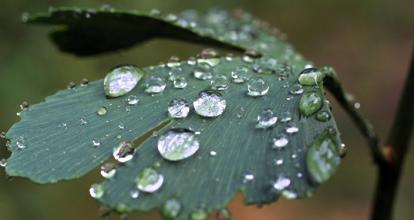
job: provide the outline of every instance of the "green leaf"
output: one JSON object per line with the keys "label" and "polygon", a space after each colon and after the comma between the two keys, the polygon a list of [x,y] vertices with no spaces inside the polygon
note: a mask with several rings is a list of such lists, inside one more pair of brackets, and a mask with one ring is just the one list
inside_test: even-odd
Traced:
{"label": "green leaf", "polygon": [[[93,54],[129,46],[143,38],[146,29],[138,26],[138,20],[145,27],[171,28],[163,34],[169,37],[185,39],[190,38],[215,44],[219,42],[248,50],[255,50],[263,54],[261,58],[249,56],[239,57],[206,58],[179,63],[175,62],[143,69],[144,75],[135,88],[125,96],[110,98],[105,95],[104,82],[100,80],[87,85],[61,91],[47,98],[45,102],[31,106],[20,113],[22,120],[14,125],[5,135],[11,140],[9,148],[12,152],[5,170],[12,176],[24,176],[40,183],[52,182],[80,177],[109,159],[115,147],[132,141],[137,149],[134,157],[129,161],[119,164],[115,175],[98,185],[94,185],[99,192],[93,195],[101,202],[121,212],[137,210],[145,211],[163,207],[175,207],[174,210],[163,210],[170,217],[178,218],[199,217],[225,206],[238,191],[243,191],[247,204],[265,204],[273,201],[281,195],[289,199],[308,197],[323,182],[333,174],[339,163],[340,139],[333,117],[314,117],[316,112],[325,112],[331,116],[330,108],[323,91],[322,83],[302,86],[298,83],[299,73],[309,64],[287,44],[274,37],[264,30],[259,21],[246,14],[235,20],[216,11],[198,18],[197,28],[186,29],[160,19],[132,13],[97,12],[86,18],[84,12],[66,9],[53,11],[51,15],[43,15],[28,20],[32,22],[62,25],[56,42],[65,50],[78,54]],[[192,105],[202,91],[210,91],[212,87],[210,80],[199,80],[203,70],[221,84],[213,86],[226,102],[225,112],[203,117],[192,107],[188,116],[184,118],[171,118],[168,114],[168,105],[174,99],[183,99]],[[157,148],[157,141],[171,129],[183,129],[194,132],[200,148],[191,156],[181,157],[174,152],[172,160],[165,160]],[[138,198],[131,197],[131,190],[137,190],[137,178],[140,184],[149,185],[157,183],[157,179],[139,181],[144,176],[155,178],[162,174],[163,182],[160,188],[151,193],[141,192]],[[309,110],[300,106],[302,96],[311,92],[319,94],[322,102]],[[148,83],[159,83],[159,77],[167,81],[166,88],[161,94],[149,94]],[[184,88],[174,88],[174,83],[168,80],[172,72],[178,72],[189,84]],[[238,37],[249,34],[235,42],[222,35],[234,31]],[[133,40],[124,45],[118,45],[115,41],[124,41],[128,31],[132,31]],[[116,40],[104,35],[116,29],[121,33]],[[326,152],[325,141],[320,137],[329,138],[329,148],[334,155]],[[215,28],[203,37],[199,32],[207,27]],[[139,98],[138,104],[130,105],[130,95]],[[326,166],[336,165],[325,174]],[[85,42],[78,38],[83,30]],[[241,79],[249,78],[247,83],[239,83]],[[210,18],[215,22],[203,26]],[[243,76],[232,82],[236,74]],[[211,18],[211,13],[218,13],[217,17]],[[258,123],[258,115],[265,122]],[[194,140],[186,138],[186,144]],[[171,205],[167,201],[179,201]],[[213,106],[208,106],[204,109],[211,110]],[[318,164],[320,158],[325,159]]]}

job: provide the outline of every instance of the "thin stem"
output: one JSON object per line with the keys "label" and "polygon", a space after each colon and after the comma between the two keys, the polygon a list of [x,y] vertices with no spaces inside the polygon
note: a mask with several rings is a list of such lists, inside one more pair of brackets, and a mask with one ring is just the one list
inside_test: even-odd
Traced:
{"label": "thin stem", "polygon": [[324,84],[328,90],[332,93],[338,102],[354,122],[360,131],[366,139],[369,145],[370,149],[374,162],[378,164],[385,163],[385,158],[383,152],[380,147],[378,138],[376,134],[373,129],[372,125],[360,114],[354,106],[354,101],[345,91],[342,87],[337,78],[335,71],[332,68],[326,67],[322,69],[325,75]]}
{"label": "thin stem", "polygon": [[398,107],[390,133],[387,141],[386,148],[388,151],[388,163],[378,165],[378,177],[371,217],[372,220],[388,220],[392,218],[394,204],[397,191],[406,153],[409,147],[411,136],[413,132],[414,118],[414,104],[413,100],[414,92],[414,53],[411,59],[411,65]]}

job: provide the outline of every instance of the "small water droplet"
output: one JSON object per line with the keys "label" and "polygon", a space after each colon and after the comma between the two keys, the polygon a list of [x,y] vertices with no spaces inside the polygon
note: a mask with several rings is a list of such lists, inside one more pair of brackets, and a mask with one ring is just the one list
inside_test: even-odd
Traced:
{"label": "small water droplet", "polygon": [[250,77],[251,74],[250,74],[248,69],[245,67],[238,67],[238,68],[231,72],[231,76],[233,80],[234,83],[244,83],[248,81]]}
{"label": "small water droplet", "polygon": [[254,180],[255,176],[253,174],[247,173],[249,174],[245,174],[243,179],[243,183],[246,183]]}
{"label": "small water droplet", "polygon": [[200,210],[197,210],[193,212],[192,212],[191,216],[191,220],[203,220],[207,219],[208,215],[207,214],[203,209],[198,209]]}
{"label": "small water droplet", "polygon": [[289,134],[293,134],[298,132],[299,130],[299,129],[296,124],[297,123],[291,122],[290,123],[289,122],[285,128],[285,131]]}
{"label": "small water droplet", "polygon": [[101,116],[108,114],[107,113],[107,108],[105,107],[100,107],[97,111],[96,113]]}
{"label": "small water droplet", "polygon": [[284,190],[282,193],[283,197],[285,197],[287,199],[296,199],[298,196],[296,192],[289,190]]}
{"label": "small water droplet", "polygon": [[228,80],[226,76],[221,74],[218,74],[213,76],[210,83],[211,87],[211,89],[216,90],[225,90],[227,89],[229,84]]}
{"label": "small water droplet", "polygon": [[68,86],[67,84],[67,89],[72,89],[76,87],[76,83],[74,82],[69,82]]}
{"label": "small water droplet", "polygon": [[140,69],[132,65],[126,65],[117,67],[107,74],[104,80],[104,84],[105,94],[109,97],[118,97],[126,94],[133,90],[144,75],[144,72]]}
{"label": "small water droplet", "polygon": [[164,179],[163,175],[158,173],[157,171],[152,168],[145,168],[136,179],[137,188],[141,191],[149,193],[152,193],[156,191],[161,188],[162,184],[163,186]]}
{"label": "small water droplet", "polygon": [[288,122],[292,120],[292,116],[290,112],[282,112],[280,115],[280,121],[283,122]]}
{"label": "small water droplet", "polygon": [[150,78],[146,80],[145,85],[145,92],[149,93],[154,94],[160,93],[164,91],[166,87],[166,83],[164,79],[160,77],[156,76],[151,76]]}
{"label": "small water droplet", "polygon": [[188,129],[175,128],[168,130],[165,134],[161,135],[158,141],[157,146],[159,152],[164,159],[171,161],[177,161],[185,159],[195,154],[198,150],[200,145],[198,140],[195,136],[194,132]]}
{"label": "small water droplet", "polygon": [[355,110],[356,109],[360,109],[361,106],[359,102],[355,102],[354,105]]}
{"label": "small water droplet", "polygon": [[210,157],[211,155],[213,157],[217,155],[217,152],[215,151],[210,151],[209,155],[210,153]]}
{"label": "small water droplet", "polygon": [[134,189],[130,191],[130,197],[133,199],[137,199],[138,198],[140,193],[139,192],[138,190]]}
{"label": "small water droplet", "polygon": [[259,96],[263,96],[267,94],[270,88],[268,84],[264,79],[259,77],[255,77],[250,79],[247,85],[248,91],[247,95],[255,97]]}
{"label": "small water droplet", "polygon": [[135,151],[131,143],[127,142],[121,142],[113,151],[113,155],[114,159],[121,163],[124,163],[130,160],[134,157]]}
{"label": "small water droplet", "polygon": [[222,96],[220,93],[218,93],[210,91],[204,91],[200,93],[198,97],[193,103],[194,108],[197,114],[204,117],[216,117],[222,115],[226,107],[226,101]]}
{"label": "small water droplet", "polygon": [[98,199],[102,198],[102,197],[104,194],[104,189],[102,185],[98,184],[93,184],[89,189],[90,196],[93,198]]}
{"label": "small water droplet", "polygon": [[313,114],[319,110],[322,106],[322,98],[320,94],[316,92],[306,92],[308,93],[304,93],[300,99],[299,104],[299,109],[302,114],[307,117]]}
{"label": "small water droplet", "polygon": [[276,149],[280,149],[285,147],[289,142],[288,137],[284,134],[279,134],[275,136],[272,141],[273,143],[272,147]]}
{"label": "small water droplet", "polygon": [[316,85],[322,81],[323,79],[323,75],[318,69],[314,68],[305,68],[300,74],[298,80],[301,85],[306,86],[311,86]]}
{"label": "small water droplet", "polygon": [[139,103],[140,100],[139,100],[137,96],[133,95],[129,95],[131,96],[128,96],[126,102],[127,100],[127,104],[133,106]]}
{"label": "small water droplet", "polygon": [[0,160],[0,167],[6,167],[7,165],[7,159],[4,158]]}
{"label": "small water droplet", "polygon": [[154,8],[150,10],[149,14],[152,16],[159,16],[161,13],[159,9],[155,8]]}
{"label": "small water droplet", "polygon": [[111,163],[107,163],[105,164],[100,167],[101,171],[100,172],[101,176],[108,179],[113,177],[116,173],[115,164]]}
{"label": "small water droplet", "polygon": [[329,112],[325,111],[321,111],[316,114],[316,118],[318,121],[325,122],[330,120],[331,116]]}
{"label": "small water droplet", "polygon": [[21,21],[24,23],[28,22],[28,21],[30,18],[30,14],[27,12],[23,12],[25,13],[22,13],[21,17]]}
{"label": "small water droplet", "polygon": [[86,119],[85,118],[81,118],[80,120],[80,124],[83,125],[87,125],[88,123]]}
{"label": "small water droplet", "polygon": [[278,166],[283,165],[284,162],[283,159],[275,159],[274,162],[274,164]]}
{"label": "small water droplet", "polygon": [[218,210],[217,209],[216,216],[216,220],[231,220],[232,218],[232,216],[230,210],[227,208],[222,208]]}
{"label": "small water droplet", "polygon": [[279,176],[273,184],[273,188],[277,190],[277,191],[281,191],[288,187],[291,183],[291,180],[288,178],[283,176]]}
{"label": "small water droplet", "polygon": [[261,129],[269,128],[275,125],[277,121],[278,118],[276,117],[271,109],[264,109],[257,117],[257,123],[256,128],[263,128]]}
{"label": "small water droplet", "polygon": [[168,199],[164,204],[161,211],[162,212],[162,216],[167,219],[175,219],[179,214],[181,210],[181,203],[176,199]]}
{"label": "small water droplet", "polygon": [[124,130],[125,128],[125,127],[124,123],[120,122],[118,125],[118,127],[120,130]]}
{"label": "small water droplet", "polygon": [[23,101],[20,105],[20,109],[23,111],[27,110],[29,107],[30,106],[28,102],[27,101]]}
{"label": "small water droplet", "polygon": [[298,95],[303,93],[304,91],[303,87],[301,87],[303,86],[299,84],[295,84],[291,86],[290,93],[294,95]]}
{"label": "small water droplet", "polygon": [[213,75],[210,69],[210,65],[206,63],[200,63],[202,64],[198,64],[196,68],[193,72],[193,76],[197,79],[204,80],[208,80],[212,79]]}
{"label": "small water droplet", "polygon": [[92,143],[94,147],[98,147],[102,144],[101,143],[98,139],[94,139],[93,138]]}
{"label": "small water droplet", "polygon": [[27,147],[25,138],[22,136],[21,136],[16,139],[16,144],[17,148],[21,150],[26,148]]}
{"label": "small water droplet", "polygon": [[168,112],[170,117],[175,118],[186,118],[188,115],[190,111],[190,107],[188,103],[188,102],[183,99],[174,99],[172,100],[171,100],[168,106]]}

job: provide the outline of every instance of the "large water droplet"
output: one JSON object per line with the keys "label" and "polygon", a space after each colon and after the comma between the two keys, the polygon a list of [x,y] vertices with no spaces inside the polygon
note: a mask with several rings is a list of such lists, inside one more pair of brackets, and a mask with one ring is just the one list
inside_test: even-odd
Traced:
{"label": "large water droplet", "polygon": [[175,118],[186,118],[188,115],[190,111],[190,107],[188,103],[183,99],[175,99],[171,100],[168,106],[168,112],[170,117]]}
{"label": "large water droplet", "polygon": [[154,94],[160,93],[164,91],[166,87],[166,83],[164,79],[160,77],[156,76],[151,76],[150,78],[146,80],[145,85],[145,92],[149,93]]}
{"label": "large water droplet", "polygon": [[330,178],[335,172],[340,162],[340,157],[337,151],[337,147],[334,141],[330,138],[328,134],[324,133],[324,134],[320,135],[308,149],[306,159],[307,168],[312,180],[316,182],[316,183],[320,183],[324,182]]}
{"label": "large water droplet", "polygon": [[305,68],[300,74],[298,80],[301,85],[308,86],[316,85],[322,81],[323,77],[323,75],[318,69],[314,68]]}
{"label": "large water droplet", "polygon": [[248,81],[250,77],[250,75],[249,70],[245,67],[238,67],[238,68],[231,72],[231,76],[233,80],[234,83],[243,83]]}
{"label": "large water droplet", "polygon": [[322,98],[319,93],[315,92],[308,92],[303,94],[299,102],[299,109],[302,114],[307,117],[311,115],[317,111],[322,107]]}
{"label": "large water droplet", "polygon": [[167,219],[174,219],[177,217],[181,210],[181,203],[176,199],[168,199],[164,204],[161,211],[164,218]]}
{"label": "large water droplet", "polygon": [[281,191],[288,187],[291,183],[291,180],[288,178],[283,176],[279,176],[273,184],[273,188],[279,191]]}
{"label": "large water droplet", "polygon": [[144,75],[144,72],[138,68],[132,65],[125,65],[118,67],[114,68],[111,72],[107,74],[104,80],[104,87],[106,96],[111,97],[118,97],[126,94],[133,90]]}
{"label": "large water droplet", "polygon": [[289,142],[288,137],[284,134],[279,134],[275,136],[272,141],[273,143],[272,147],[276,149],[280,149],[285,147]]}
{"label": "large water droplet", "polygon": [[101,170],[100,172],[101,176],[108,179],[113,177],[116,173],[115,165],[112,163],[107,163],[101,166]]}
{"label": "large water droplet", "polygon": [[118,162],[123,163],[124,163],[130,160],[134,157],[135,151],[131,143],[127,142],[121,142],[113,151],[113,156]]}
{"label": "large water droplet", "polygon": [[176,161],[185,159],[193,155],[198,151],[200,144],[193,131],[186,129],[174,128],[176,129],[171,129],[161,136],[158,141],[157,146],[158,150],[163,158],[170,161]]}
{"label": "large water droplet", "polygon": [[208,215],[207,214],[203,209],[201,209],[194,211],[191,215],[191,220],[203,220],[207,219]]}
{"label": "large water droplet", "polygon": [[267,94],[270,88],[268,84],[264,79],[259,77],[255,77],[255,78],[250,79],[247,86],[248,90],[248,91],[247,95],[256,97],[259,96],[263,96]]}
{"label": "large water droplet", "polygon": [[214,75],[210,83],[211,87],[211,89],[216,90],[226,90],[228,88],[228,84],[229,84],[228,80],[226,76],[221,74],[216,74],[218,75]]}
{"label": "large water droplet", "polygon": [[226,107],[226,101],[222,96],[221,94],[209,91],[204,91],[200,93],[198,97],[193,103],[194,108],[197,114],[204,117],[216,117],[222,115]]}
{"label": "large water droplet", "polygon": [[137,188],[143,192],[152,193],[160,189],[164,181],[164,179],[163,175],[158,173],[157,171],[152,168],[145,168],[136,179]]}
{"label": "large water droplet", "polygon": [[102,197],[104,194],[104,189],[102,185],[98,184],[93,184],[89,189],[90,196],[93,198],[98,199],[102,198]]}
{"label": "large water droplet", "polygon": [[271,127],[275,125],[277,121],[278,118],[276,117],[271,109],[264,109],[257,117],[257,123],[256,128],[261,128],[263,129]]}

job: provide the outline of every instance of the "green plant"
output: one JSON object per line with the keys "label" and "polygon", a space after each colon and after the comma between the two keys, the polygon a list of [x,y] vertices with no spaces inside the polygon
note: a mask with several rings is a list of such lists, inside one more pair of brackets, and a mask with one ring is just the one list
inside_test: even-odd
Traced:
{"label": "green plant", "polygon": [[[341,87],[332,68],[326,67],[315,69],[283,39],[283,35],[246,13],[238,11],[232,16],[216,9],[202,16],[191,10],[178,15],[161,15],[157,10],[147,14],[132,12],[119,12],[107,7],[98,11],[61,8],[42,15],[23,17],[26,22],[53,25],[52,39],[62,51],[84,56],[123,49],[154,37],[167,37],[215,46],[233,51],[237,55],[220,57],[216,50],[205,50],[195,58],[182,61],[173,58],[165,64],[141,69],[130,65],[116,68],[108,74],[105,81],[87,82],[78,87],[73,86],[50,97],[43,103],[31,106],[22,104],[21,121],[15,124],[6,134],[12,154],[7,163],[6,170],[9,175],[27,177],[39,183],[56,182],[60,180],[78,178],[106,161],[114,154],[115,161],[103,164],[102,173],[108,179],[91,187],[91,195],[110,208],[121,213],[136,210],[144,211],[159,207],[166,218],[183,218],[202,219],[213,210],[220,210],[223,215],[228,214],[223,208],[238,190],[244,191],[246,203],[261,204],[272,202],[280,196],[290,199],[309,197],[319,185],[331,177],[345,152],[324,91],[323,85],[335,96],[369,141],[374,159],[379,166],[381,179],[374,219],[389,219],[394,192],[402,164],[412,128],[412,103],[407,100],[413,89],[407,86],[390,140],[385,154],[371,127],[357,112]],[[136,82],[120,91],[112,82],[114,77],[123,77],[119,74],[129,74],[129,82]],[[406,84],[412,84],[412,73]],[[391,201],[388,205],[382,201]]]}

